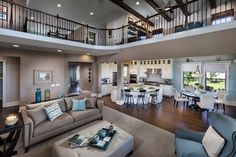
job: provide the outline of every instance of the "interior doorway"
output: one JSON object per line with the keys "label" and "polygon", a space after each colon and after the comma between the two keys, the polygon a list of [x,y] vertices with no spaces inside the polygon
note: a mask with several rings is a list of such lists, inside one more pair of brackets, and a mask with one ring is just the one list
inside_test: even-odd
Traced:
{"label": "interior doorway", "polygon": [[80,82],[80,66],[77,64],[73,63],[69,63],[69,76],[70,80],[69,80],[70,82],[69,93],[79,93],[81,90],[79,86]]}
{"label": "interior doorway", "polygon": [[83,91],[84,92],[91,92],[92,86],[92,63],[76,62],[69,62],[69,93],[72,94],[78,94]]}

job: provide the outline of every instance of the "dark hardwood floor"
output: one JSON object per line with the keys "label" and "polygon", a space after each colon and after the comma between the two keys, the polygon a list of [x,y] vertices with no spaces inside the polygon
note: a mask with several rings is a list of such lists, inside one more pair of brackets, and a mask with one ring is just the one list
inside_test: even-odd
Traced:
{"label": "dark hardwood floor", "polygon": [[[105,105],[112,108],[146,122],[156,126],[173,133],[177,130],[185,129],[189,129],[197,131],[204,131],[208,128],[209,124],[209,121],[206,113],[203,113],[203,116],[201,116],[201,113],[196,111],[196,110],[189,108],[187,108],[180,103],[178,107],[179,108],[174,107],[173,102],[173,98],[166,98],[165,96],[162,103],[160,103],[160,107],[157,107],[153,105],[148,107],[149,108],[145,109],[136,105],[130,106],[132,105],[124,105],[122,106],[118,105],[111,101],[110,96],[106,96],[101,98],[101,99],[105,101]],[[230,115],[231,116],[236,117],[236,107],[228,107],[227,105],[226,110],[226,114]],[[220,107],[219,110],[214,112],[218,112],[222,113],[223,111]]]}

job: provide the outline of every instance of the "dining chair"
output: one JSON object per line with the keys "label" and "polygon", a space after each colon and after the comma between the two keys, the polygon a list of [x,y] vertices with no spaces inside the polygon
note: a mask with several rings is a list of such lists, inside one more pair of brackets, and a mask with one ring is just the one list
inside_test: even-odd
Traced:
{"label": "dining chair", "polygon": [[207,111],[207,116],[208,114],[208,113],[210,110],[214,110],[215,99],[213,95],[209,94],[202,94],[204,95],[200,95],[200,102],[197,102],[197,104],[201,111],[201,116],[203,112],[203,111]]}
{"label": "dining chair", "polygon": [[222,104],[224,113],[225,113],[225,106],[226,92],[225,90],[219,90],[217,93],[217,98],[215,100],[215,104],[217,108],[218,111],[219,105],[220,104]]}
{"label": "dining chair", "polygon": [[146,90],[142,89],[140,90],[139,91],[139,95],[137,97],[137,103],[138,105],[141,99],[143,106],[145,105]]}
{"label": "dining chair", "polygon": [[123,90],[125,91],[125,98],[124,103],[127,104],[134,104],[134,98],[132,94],[131,95],[131,91],[132,90],[128,89]]}
{"label": "dining chair", "polygon": [[183,103],[184,106],[186,102],[188,104],[189,99],[185,97],[182,97],[180,93],[175,89],[174,92],[174,106],[177,107],[178,107],[178,103],[181,102]]}
{"label": "dining chair", "polygon": [[154,93],[152,93],[149,95],[148,102],[150,101],[151,98],[151,100],[150,104],[158,104],[159,102],[158,98],[160,89],[156,89]]}

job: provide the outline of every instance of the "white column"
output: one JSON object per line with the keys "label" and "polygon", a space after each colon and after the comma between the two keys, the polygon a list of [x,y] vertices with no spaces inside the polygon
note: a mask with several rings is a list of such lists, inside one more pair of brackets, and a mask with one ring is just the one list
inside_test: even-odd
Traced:
{"label": "white column", "polygon": [[98,98],[101,94],[101,64],[97,63],[93,63],[92,66],[92,96],[98,96]]}
{"label": "white column", "polygon": [[124,86],[124,71],[123,67],[124,69],[124,64],[122,62],[118,62],[117,65],[117,99],[116,103],[120,105],[123,105],[122,90]]}

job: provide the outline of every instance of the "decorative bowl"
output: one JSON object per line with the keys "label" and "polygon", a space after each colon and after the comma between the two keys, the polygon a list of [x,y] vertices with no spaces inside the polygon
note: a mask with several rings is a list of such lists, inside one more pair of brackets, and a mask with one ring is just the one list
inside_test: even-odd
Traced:
{"label": "decorative bowl", "polygon": [[19,119],[17,114],[10,114],[6,116],[5,120],[5,124],[8,126],[9,126],[13,125],[17,123]]}

